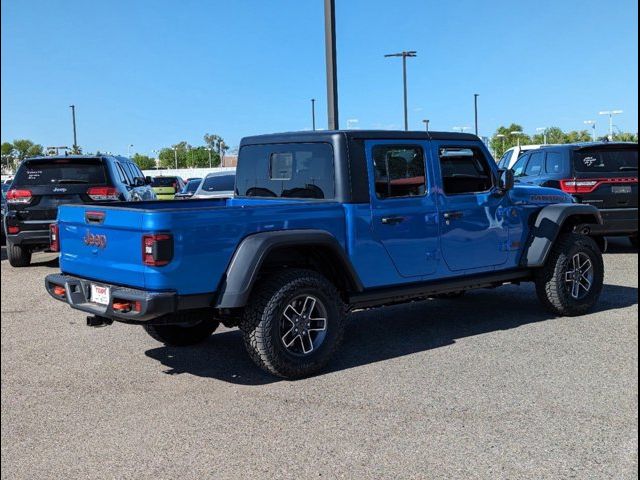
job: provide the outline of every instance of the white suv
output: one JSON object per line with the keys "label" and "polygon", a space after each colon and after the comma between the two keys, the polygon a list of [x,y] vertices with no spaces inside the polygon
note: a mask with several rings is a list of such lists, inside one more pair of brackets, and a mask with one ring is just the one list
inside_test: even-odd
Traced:
{"label": "white suv", "polygon": [[506,151],[498,162],[498,168],[505,170],[512,168],[520,156],[524,154],[527,151],[538,149],[542,147],[542,145],[522,145],[518,146],[512,147]]}

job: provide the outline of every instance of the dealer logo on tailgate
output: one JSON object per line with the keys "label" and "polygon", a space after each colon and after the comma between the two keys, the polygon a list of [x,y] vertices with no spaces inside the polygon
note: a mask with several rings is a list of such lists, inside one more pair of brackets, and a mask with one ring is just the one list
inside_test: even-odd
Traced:
{"label": "dealer logo on tailgate", "polygon": [[87,230],[87,231],[83,239],[84,243],[88,246],[98,247],[103,249],[106,248],[107,243],[107,239],[106,235],[100,234],[94,234]]}

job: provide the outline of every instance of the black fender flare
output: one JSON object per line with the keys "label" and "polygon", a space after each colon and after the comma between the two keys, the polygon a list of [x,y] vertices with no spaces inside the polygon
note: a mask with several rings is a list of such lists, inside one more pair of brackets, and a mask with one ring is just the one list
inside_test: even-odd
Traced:
{"label": "black fender flare", "polygon": [[272,231],[256,233],[244,238],[237,248],[231,260],[222,283],[216,303],[215,308],[236,308],[243,307],[247,304],[252,289],[264,260],[273,249],[285,246],[319,246],[328,248],[334,253],[342,268],[347,275],[347,279],[354,291],[363,291],[363,286],[345,251],[336,238],[327,231],[310,229],[308,230],[292,230]]}
{"label": "black fender flare", "polygon": [[529,267],[541,267],[545,264],[547,257],[565,222],[570,218],[574,216],[578,216],[590,218],[594,219],[586,224],[602,224],[602,220],[601,215],[597,208],[591,205],[583,204],[553,204],[542,208],[538,214],[532,227],[528,243],[522,258],[522,265]]}

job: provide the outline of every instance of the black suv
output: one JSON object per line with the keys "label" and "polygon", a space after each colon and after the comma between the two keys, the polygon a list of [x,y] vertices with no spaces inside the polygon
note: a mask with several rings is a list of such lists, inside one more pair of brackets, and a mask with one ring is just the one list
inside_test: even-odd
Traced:
{"label": "black suv", "polygon": [[156,196],[150,185],[151,178],[146,178],[137,165],[127,158],[111,156],[71,156],[34,157],[24,160],[20,165],[6,197],[5,227],[8,258],[11,265],[15,267],[29,266],[32,252],[47,249],[50,243],[49,232],[50,226],[56,219],[58,206],[64,204],[115,201],[154,200]]}
{"label": "black suv", "polygon": [[591,235],[602,242],[603,235],[618,236],[628,236],[633,244],[637,247],[638,236],[638,145],[634,143],[603,142],[599,143],[552,145],[528,151],[520,157],[513,167],[516,182],[535,185],[558,188],[572,195],[578,203],[591,204],[600,210],[604,224],[591,226]]}

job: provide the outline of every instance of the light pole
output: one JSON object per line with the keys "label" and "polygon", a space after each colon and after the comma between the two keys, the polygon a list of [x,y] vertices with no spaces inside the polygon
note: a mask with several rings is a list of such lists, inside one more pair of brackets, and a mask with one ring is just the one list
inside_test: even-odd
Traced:
{"label": "light pole", "polygon": [[429,132],[429,119],[425,119],[421,121],[425,124],[425,131],[428,132]]}
{"label": "light pole", "polygon": [[465,131],[470,129],[470,127],[466,126],[455,126],[451,129],[457,132],[464,133]]}
{"label": "light pole", "polygon": [[417,51],[402,51],[402,52],[391,54],[386,54],[385,57],[402,57],[403,75],[403,82],[404,104],[404,130],[407,131],[408,129],[408,117],[407,94],[407,88],[406,65],[406,61],[407,57],[417,57]]}
{"label": "light pole", "polygon": [[160,163],[160,154],[161,150],[154,149],[153,151],[152,149],[152,153],[156,154],[157,158],[155,161],[156,167],[157,168],[159,167]]}
{"label": "light pole", "polygon": [[500,156],[504,155],[505,151],[505,140],[504,140],[506,136],[505,134],[496,134],[495,137],[497,138],[501,138],[502,140],[502,145],[501,154]]}
{"label": "light pole", "polygon": [[586,125],[590,125],[592,129],[592,138],[595,143],[596,139],[596,121],[592,120],[585,120],[583,123]]}
{"label": "light pole", "polygon": [[178,167],[177,150],[177,147],[173,147],[174,153],[174,157],[175,167],[176,171]]}
{"label": "light pole", "polygon": [[312,124],[312,130],[315,131],[316,129],[315,110],[315,101],[316,101],[313,97],[311,100]]}
{"label": "light pole", "polygon": [[519,148],[520,144],[520,136],[525,134],[521,131],[511,131],[510,133],[511,135],[515,135],[517,139],[517,145]]}
{"label": "light pole", "polygon": [[613,115],[615,115],[623,113],[623,111],[621,110],[612,110],[610,111],[601,111],[600,110],[599,115],[608,115],[609,117],[609,140],[612,141],[613,139]]}
{"label": "light pole", "polygon": [[130,157],[131,155],[131,149],[134,145],[133,144],[129,144],[127,147],[127,157]]}
{"label": "light pole", "polygon": [[537,130],[535,131],[542,132],[543,132],[543,144],[546,145],[547,143],[547,127],[539,127],[535,129]]}
{"label": "light pole", "polygon": [[209,168],[212,168],[212,164],[211,147],[207,147],[205,148],[208,152],[209,158]]}
{"label": "light pole", "polygon": [[75,109],[75,105],[70,105],[70,106],[72,113],[73,136],[73,147],[75,153],[77,150],[77,141],[76,122]]}
{"label": "light pole", "polygon": [[475,128],[475,135],[478,136],[478,98],[479,94],[475,93],[477,94],[474,94],[474,110]]}
{"label": "light pole", "polygon": [[337,130],[339,127],[338,114],[338,96],[337,73],[336,38],[335,9],[335,0],[324,0],[324,6],[325,28],[325,45],[326,67],[327,95],[328,125],[328,130]]}

